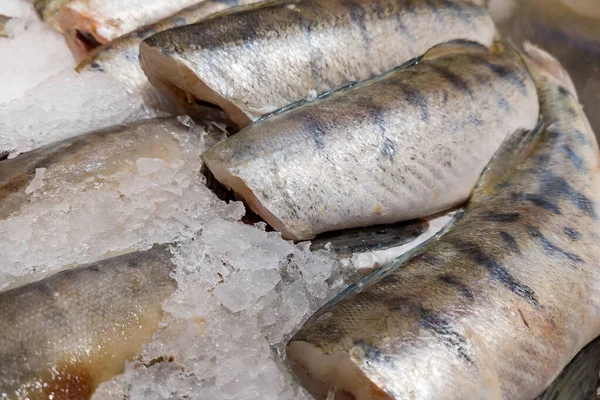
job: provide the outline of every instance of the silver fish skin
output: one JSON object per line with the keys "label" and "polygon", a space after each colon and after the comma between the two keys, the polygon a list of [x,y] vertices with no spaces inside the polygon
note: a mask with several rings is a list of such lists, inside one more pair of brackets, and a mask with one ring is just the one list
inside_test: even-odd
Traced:
{"label": "silver fish skin", "polygon": [[58,14],[54,17],[65,37],[66,42],[77,61],[81,61],[91,50],[139,28],[159,21],[185,8],[201,2],[201,0],[112,0],[70,0],[58,7]]}
{"label": "silver fish skin", "polygon": [[[185,114],[185,110],[152,86],[148,81],[139,63],[139,46],[144,39],[154,34],[175,27],[195,23],[214,14],[233,7],[256,3],[260,0],[233,0],[229,1],[209,0],[204,0],[153,24],[148,25],[115,39],[104,45],[90,51],[77,67],[76,70],[81,73],[90,73],[106,74],[123,84],[128,90],[134,93],[138,93],[146,105],[156,109],[174,114]],[[193,111],[195,115],[203,118],[220,121],[228,121],[222,112],[211,107],[196,106]]]}
{"label": "silver fish skin", "polygon": [[140,45],[140,56],[143,69],[151,82],[181,103],[207,102],[219,106],[240,129],[258,118],[295,101],[311,97],[320,92],[354,81],[367,79],[383,73],[421,54],[434,45],[455,39],[475,40],[487,46],[491,45],[495,34],[494,24],[485,10],[472,4],[456,0],[319,0],[291,1],[264,2],[191,25],[162,32],[147,39]]}
{"label": "silver fish skin", "polygon": [[530,64],[539,93],[544,127],[538,135],[517,133],[503,145],[484,173],[465,212],[443,236],[347,290],[313,316],[288,344],[287,354],[304,383],[319,399],[337,391],[351,393],[356,400],[387,399],[533,399],[545,390],[580,349],[600,334],[600,279],[598,239],[600,232],[599,212],[600,193],[598,145],[577,98],[547,71],[560,71],[560,64],[540,50],[529,48],[529,54],[537,61]]}
{"label": "silver fish skin", "polygon": [[162,316],[161,303],[176,290],[176,281],[169,276],[174,267],[170,260],[172,256],[167,246],[157,246],[149,250],[120,256],[62,272],[40,281],[0,293],[0,397],[11,399],[89,399],[99,384],[122,372],[126,361],[138,356],[143,345],[151,340]]}
{"label": "silver fish skin", "polygon": [[410,65],[375,79],[359,83],[348,90],[335,91],[332,95],[262,120],[220,143],[203,154],[203,160],[217,179],[245,200],[248,205],[286,238],[297,240],[310,239],[321,232],[390,223],[424,217],[457,206],[467,200],[480,174],[506,136],[518,129],[532,129],[538,120],[538,99],[532,79],[516,52],[498,42],[496,54],[478,43],[455,41],[436,46]]}

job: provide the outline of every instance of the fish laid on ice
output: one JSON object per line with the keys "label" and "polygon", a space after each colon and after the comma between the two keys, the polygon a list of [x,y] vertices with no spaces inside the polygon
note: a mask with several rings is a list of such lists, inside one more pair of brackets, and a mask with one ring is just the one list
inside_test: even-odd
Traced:
{"label": "fish laid on ice", "polygon": [[58,194],[69,186],[89,182],[91,188],[98,183],[94,178],[111,175],[123,170],[135,169],[138,158],[160,159],[169,164],[180,160],[182,150],[177,135],[189,135],[189,129],[174,118],[163,118],[143,121],[139,123],[114,127],[77,136],[24,153],[14,158],[0,161],[0,219],[5,219],[17,212],[23,205],[32,203],[38,195],[36,185],[42,185],[45,192]]}
{"label": "fish laid on ice", "polygon": [[51,26],[57,31],[62,32],[62,30],[57,20],[58,13],[60,8],[65,4],[74,0],[36,0],[34,3],[34,7],[40,19]]}
{"label": "fish laid on ice", "polygon": [[170,274],[174,267],[170,260],[172,256],[167,246],[157,246],[147,251],[128,254],[59,273],[43,280],[0,293],[0,398],[17,399],[89,399],[98,385],[124,370],[125,362],[140,354],[143,345],[151,340],[162,316],[161,303],[176,290],[177,284]]}
{"label": "fish laid on ice", "polygon": [[[140,93],[143,100],[149,106],[161,110],[174,113],[183,113],[184,110],[179,110],[174,103],[151,85],[145,75],[139,63],[139,46],[142,41],[153,34],[178,26],[195,23],[212,14],[235,6],[255,3],[260,0],[234,0],[225,2],[217,0],[204,0],[156,23],[144,27],[122,36],[92,51],[77,67],[78,72],[92,72],[106,74],[120,82],[129,90],[136,93]],[[195,105],[193,114],[207,119],[224,121],[226,119],[221,110],[203,105]]]}
{"label": "fish laid on ice", "polygon": [[217,179],[245,200],[253,210],[286,238],[297,240],[309,239],[322,232],[378,224],[384,224],[426,216],[452,207],[466,201],[483,169],[507,135],[521,128],[534,128],[538,118],[538,99],[532,79],[516,53],[510,48],[498,44],[497,54],[474,42],[455,41],[436,46],[407,66],[323,98],[264,119],[222,142],[203,154],[203,160]]}
{"label": "fish laid on ice", "polygon": [[57,20],[64,35],[68,46],[76,59],[81,60],[91,50],[118,37],[142,27],[156,22],[187,7],[194,5],[202,0],[130,0],[126,1],[118,0],[70,0],[59,8]]}
{"label": "fish laid on ice", "polygon": [[392,266],[372,275],[347,290],[313,316],[288,344],[287,353],[307,388],[321,398],[335,391],[351,393],[357,399],[532,399],[547,388],[577,352],[600,334],[600,279],[598,239],[600,233],[599,210],[599,154],[596,139],[575,96],[546,70],[558,76],[560,65],[539,49],[530,48],[529,52],[544,70],[531,66],[539,93],[545,128],[538,134],[516,134],[503,145],[484,173],[465,212],[444,235],[410,256],[398,259]]}
{"label": "fish laid on ice", "polygon": [[486,46],[491,45],[495,32],[494,24],[485,10],[468,2],[453,0],[350,0],[306,0],[302,1],[272,1],[205,20],[198,23],[161,32],[145,40],[139,48],[142,67],[152,84],[169,94],[181,104],[208,103],[219,105],[238,127],[245,127],[258,118],[290,103],[352,81],[367,79],[385,72],[421,54],[436,44],[455,39],[464,39],[478,41]]}

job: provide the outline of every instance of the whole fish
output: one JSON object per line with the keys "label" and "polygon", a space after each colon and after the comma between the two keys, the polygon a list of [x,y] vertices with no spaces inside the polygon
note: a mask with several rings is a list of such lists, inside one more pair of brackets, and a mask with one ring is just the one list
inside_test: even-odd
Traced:
{"label": "whole fish", "polygon": [[0,293],[0,398],[17,399],[89,399],[98,385],[123,371],[126,361],[138,356],[143,345],[151,340],[162,316],[161,302],[173,293],[177,286],[170,274],[174,267],[168,247],[157,246],[147,251],[128,254],[59,273],[43,280]]}
{"label": "whole fish", "polygon": [[531,399],[543,392],[581,348],[600,334],[600,279],[598,239],[600,224],[598,218],[600,194],[598,145],[576,97],[547,71],[562,72],[559,63],[538,49],[528,48],[537,64],[530,63],[539,93],[544,126],[540,133],[517,133],[503,145],[484,173],[465,212],[443,236],[348,289],[314,315],[289,343],[287,353],[305,384],[317,397],[344,391],[354,395],[355,400],[378,399]]}
{"label": "whole fish", "polygon": [[217,179],[244,199],[252,209],[286,238],[297,240],[309,239],[322,232],[378,224],[384,224],[426,216],[453,207],[466,201],[483,169],[507,135],[520,128],[534,128],[538,118],[538,99],[533,82],[516,52],[498,43],[497,53],[490,52],[487,48],[474,42],[455,41],[436,46],[408,65],[376,79],[353,86],[348,90],[340,90],[327,97],[275,115],[253,125],[222,142],[203,154],[203,160]]}
{"label": "whole fish", "polygon": [[169,163],[181,161],[182,144],[177,135],[184,136],[189,135],[189,129],[174,118],[163,118],[143,121],[139,123],[108,128],[77,136],[24,153],[14,158],[0,161],[0,220],[13,216],[24,205],[34,202],[37,196],[36,189],[43,187],[45,192],[58,195],[67,187],[88,182],[91,189],[98,181],[102,181],[101,177],[136,168],[136,160],[140,158],[157,158]]}
{"label": "whole fish", "polygon": [[62,30],[57,20],[58,13],[60,8],[65,4],[74,0],[36,0],[34,3],[34,7],[38,15],[41,20],[48,24],[56,30],[62,33]]}
{"label": "whole fish", "polygon": [[119,0],[71,0],[60,6],[58,14],[57,21],[65,37],[67,43],[76,60],[80,61],[91,50],[139,28],[156,22],[187,7],[192,6],[202,1],[200,0],[129,0],[125,1]]}
{"label": "whole fish", "polygon": [[349,82],[366,79],[383,73],[421,54],[436,44],[455,39],[465,39],[478,41],[487,46],[491,45],[495,32],[494,24],[485,10],[471,3],[455,0],[303,0],[272,1],[205,20],[196,24],[164,31],[145,40],[140,47],[140,57],[143,69],[151,82],[182,104],[211,103],[221,107],[238,127],[245,127],[258,118],[290,103]]}
{"label": "whole fish", "polygon": [[[148,81],[139,63],[139,45],[146,38],[158,32],[178,26],[195,23],[215,13],[235,6],[255,3],[260,0],[233,0],[224,2],[219,0],[204,0],[156,23],[135,30],[91,51],[83,61],[77,67],[77,72],[90,72],[107,74],[123,84],[128,90],[140,94],[143,100],[148,106],[172,113],[185,113],[184,109],[179,109],[176,104],[152,86]],[[195,115],[208,119],[226,121],[222,111],[202,105],[197,105],[194,110]]]}

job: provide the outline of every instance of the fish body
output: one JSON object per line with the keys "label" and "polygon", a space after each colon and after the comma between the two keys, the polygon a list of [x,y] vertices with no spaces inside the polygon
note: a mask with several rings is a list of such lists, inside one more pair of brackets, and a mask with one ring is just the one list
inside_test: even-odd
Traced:
{"label": "fish body", "polygon": [[[156,109],[173,113],[181,113],[185,110],[179,110],[174,102],[154,88],[148,81],[139,63],[139,45],[146,38],[158,32],[178,26],[194,23],[215,13],[235,6],[255,3],[260,0],[236,0],[224,2],[217,0],[204,0],[153,24],[147,25],[132,32],[119,37],[106,44],[91,51],[81,62],[76,69],[81,73],[89,72],[107,74],[124,85],[130,92],[139,93],[145,104]],[[220,111],[205,107],[197,106],[194,111],[195,116],[201,115],[209,119],[220,120],[226,120]]]}
{"label": "fish body", "polygon": [[436,44],[455,39],[477,40],[488,47],[492,42],[495,32],[494,24],[485,10],[470,3],[453,0],[369,0],[365,1],[343,0],[307,0],[303,1],[272,1],[205,20],[195,24],[162,32],[147,39],[139,46],[142,66],[150,81],[182,104],[211,103],[220,107],[239,128],[245,127],[258,118],[295,101],[314,96],[318,93],[353,81],[362,80],[381,74],[421,54]]}
{"label": "fish body", "polygon": [[[89,183],[89,191],[93,188],[101,178],[124,171],[136,169],[136,161],[140,158],[160,159],[168,164],[180,161],[182,151],[180,137],[189,135],[189,129],[174,118],[165,118],[144,121],[139,123],[108,128],[77,136],[24,153],[14,158],[0,161],[0,220],[15,216],[23,206],[35,202],[39,196],[36,185],[42,187],[45,193],[58,195],[74,185]],[[40,182],[35,182],[37,175]]]}
{"label": "fish body", "polygon": [[465,212],[445,234],[404,259],[400,258],[392,266],[374,274],[347,290],[313,316],[289,343],[287,353],[304,382],[317,397],[338,391],[350,392],[357,399],[532,399],[544,391],[578,351],[600,334],[600,270],[598,266],[599,204],[598,145],[576,97],[541,67],[557,62],[539,50],[530,50],[537,64],[530,64],[539,93],[544,127],[539,135],[517,134],[503,146],[484,173]]}
{"label": "fish body", "polygon": [[150,342],[162,316],[161,302],[173,293],[177,286],[170,274],[174,267],[170,260],[172,256],[167,246],[157,246],[147,251],[128,254],[59,273],[48,278],[8,291],[0,292],[0,397],[11,399],[89,399],[98,385],[124,370],[125,362],[140,354],[143,343]]}
{"label": "fish body", "polygon": [[119,0],[71,0],[60,6],[57,18],[58,23],[65,36],[66,41],[75,58],[80,62],[89,51],[141,27],[155,23],[185,8],[201,2],[201,0],[129,0],[125,1]]}
{"label": "fish body", "polygon": [[477,43],[457,41],[436,46],[410,65],[369,81],[365,81],[324,98],[272,116],[260,121],[222,142],[203,154],[203,160],[216,178],[243,198],[256,213],[287,238],[298,240],[309,239],[322,232],[379,224],[385,224],[427,216],[465,202],[483,169],[507,135],[520,128],[533,129],[538,119],[538,100],[533,81],[516,53],[507,47],[495,54]]}

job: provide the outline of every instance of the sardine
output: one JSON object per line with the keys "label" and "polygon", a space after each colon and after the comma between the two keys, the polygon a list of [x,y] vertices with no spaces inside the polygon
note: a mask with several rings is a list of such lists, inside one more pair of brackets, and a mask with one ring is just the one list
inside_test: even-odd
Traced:
{"label": "sardine", "polygon": [[318,93],[352,81],[363,80],[383,73],[421,54],[436,44],[455,39],[464,39],[478,41],[487,46],[491,45],[495,32],[494,24],[485,10],[472,4],[456,0],[304,0],[272,1],[205,20],[196,24],[164,31],[145,40],[140,47],[140,57],[143,69],[151,82],[182,103],[208,102],[217,105],[224,110],[238,127],[243,128],[259,117],[295,101],[310,97]]}
{"label": "sardine", "polygon": [[60,7],[57,18],[58,23],[65,37],[67,43],[76,60],[80,61],[91,50],[139,28],[156,22],[185,8],[200,2],[202,0],[137,0],[133,1],[111,0],[71,0]]}
{"label": "sardine", "polygon": [[530,133],[517,133],[505,142],[484,172],[465,212],[444,235],[346,290],[315,314],[288,344],[287,353],[305,384],[319,398],[336,391],[347,391],[357,399],[531,399],[543,392],[577,352],[600,334],[600,278],[598,240],[600,225],[598,218],[600,194],[598,145],[577,98],[547,71],[561,72],[559,63],[537,48],[528,51],[538,64],[529,63],[539,92],[544,128]]}
{"label": "sardine", "polygon": [[297,240],[309,239],[322,232],[420,218],[455,206],[467,200],[482,170],[508,134],[520,128],[532,129],[538,119],[538,99],[532,79],[515,52],[498,44],[498,55],[474,42],[456,41],[436,46],[407,66],[380,77],[334,93],[323,99],[269,117],[228,138],[203,154],[203,160],[218,180],[241,196],[252,209],[286,238]]}
{"label": "sardine", "polygon": [[60,8],[67,3],[74,0],[36,0],[34,3],[34,7],[38,15],[41,20],[48,24],[56,30],[62,33],[62,30],[57,20],[58,13]]}
{"label": "sardine", "polygon": [[143,345],[151,340],[162,316],[161,303],[176,290],[177,284],[170,274],[174,267],[170,260],[172,256],[168,246],[156,246],[150,250],[128,254],[59,273],[43,280],[0,293],[0,398],[17,399],[89,399],[98,385],[123,371],[126,361],[138,356]]}
{"label": "sardine", "polygon": [[[139,63],[139,44],[146,38],[158,32],[178,26],[195,23],[215,13],[235,6],[255,3],[260,0],[233,0],[224,2],[217,0],[204,0],[156,23],[135,30],[91,51],[88,55],[77,67],[77,72],[91,72],[107,74],[124,85],[128,90],[140,94],[144,102],[149,106],[157,109],[175,114],[184,114],[185,110],[178,108],[176,104],[152,86],[148,81]],[[194,115],[207,119],[222,121],[227,120],[221,110],[203,105],[197,105],[194,110]]]}
{"label": "sardine", "polygon": [[77,136],[24,153],[14,158],[0,161],[0,219],[6,219],[15,213],[24,205],[33,202],[37,196],[35,178],[43,170],[40,184],[44,187],[44,192],[59,193],[67,186],[89,182],[90,188],[97,184],[101,177],[136,168],[136,159],[141,158],[157,158],[169,163],[181,160],[181,144],[176,135],[188,135],[189,129],[173,118],[163,118],[143,121],[139,123],[108,128]]}

